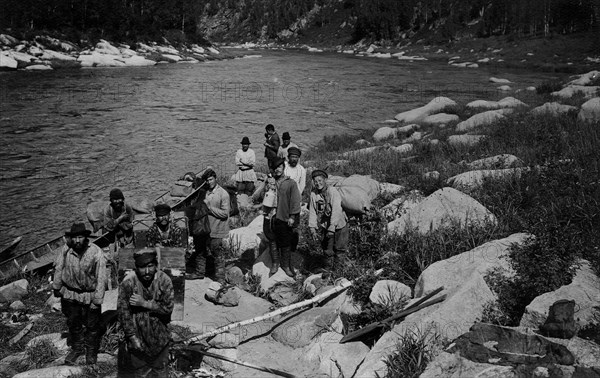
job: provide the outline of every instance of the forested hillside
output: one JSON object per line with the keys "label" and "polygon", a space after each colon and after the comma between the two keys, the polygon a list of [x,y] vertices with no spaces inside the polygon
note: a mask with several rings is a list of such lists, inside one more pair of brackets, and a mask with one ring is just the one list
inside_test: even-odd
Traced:
{"label": "forested hillside", "polygon": [[444,42],[454,39],[461,29],[468,28],[471,35],[482,37],[493,35],[544,35],[572,33],[597,29],[600,18],[600,1],[594,0],[196,0],[0,0],[0,29],[22,33],[43,30],[63,33],[76,41],[103,38],[126,41],[149,39],[165,36],[172,42],[196,40],[206,38],[214,41],[223,40],[248,41],[284,40],[296,37],[308,28],[319,28],[329,25],[345,29],[350,43],[361,39],[397,41],[426,31],[435,30],[432,42]]}

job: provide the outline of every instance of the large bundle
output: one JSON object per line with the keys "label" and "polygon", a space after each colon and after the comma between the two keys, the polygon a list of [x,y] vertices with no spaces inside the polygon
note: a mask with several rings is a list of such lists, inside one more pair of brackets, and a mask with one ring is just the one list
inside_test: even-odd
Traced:
{"label": "large bundle", "polygon": [[353,175],[349,177],[330,176],[328,180],[329,184],[337,188],[342,198],[342,208],[350,215],[360,215],[365,213],[371,206],[371,201],[375,199],[379,192],[379,182],[368,176],[358,175]]}
{"label": "large bundle", "polygon": [[360,188],[368,194],[370,201],[375,199],[379,193],[379,182],[373,179],[369,176],[358,175],[354,174],[342,180],[333,185],[337,187],[356,187]]}

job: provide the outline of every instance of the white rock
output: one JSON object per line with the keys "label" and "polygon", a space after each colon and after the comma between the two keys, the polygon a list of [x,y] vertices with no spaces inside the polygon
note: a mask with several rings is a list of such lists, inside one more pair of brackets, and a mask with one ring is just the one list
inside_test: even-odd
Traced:
{"label": "white rock", "polygon": [[453,353],[441,352],[428,364],[426,368],[420,376],[420,378],[461,378],[465,377],[482,378],[516,378],[517,376],[512,366],[501,366],[490,364],[474,362],[468,359],[461,357],[459,353]]}
{"label": "white rock", "polygon": [[50,343],[55,346],[60,353],[65,353],[69,350],[69,346],[67,344],[67,338],[63,336],[61,332],[56,333],[46,334],[32,338],[27,344],[27,347],[31,347],[37,343],[45,341]]}
{"label": "white rock", "polygon": [[360,139],[356,141],[355,144],[361,146],[367,146],[371,144],[370,142],[364,139]]}
{"label": "white rock", "polygon": [[104,40],[100,40],[96,45],[94,51],[101,54],[116,55],[120,56],[122,54],[121,53],[119,49],[108,42]]}
{"label": "white rock", "polygon": [[423,138],[424,134],[421,132],[417,132],[419,131],[412,133],[409,137],[402,140],[402,143],[405,144],[413,143],[419,141]]}
{"label": "white rock", "polygon": [[212,47],[207,47],[207,50],[211,53],[216,55],[221,53],[216,49]]}
{"label": "white rock", "polygon": [[0,287],[0,303],[7,302],[13,302],[22,299],[28,292],[29,284],[26,279],[22,279],[12,282]]}
{"label": "white rock", "polygon": [[178,55],[172,54],[166,54],[162,53],[161,56],[166,59],[170,62],[178,62],[182,60],[182,57]]}
{"label": "white rock", "polygon": [[509,91],[513,89],[509,86],[507,85],[503,85],[496,88],[501,91]]}
{"label": "white rock", "polygon": [[31,370],[20,373],[13,376],[13,378],[38,378],[42,377],[55,378],[68,378],[72,376],[82,376],[84,372],[84,366],[64,366],[57,366]]}
{"label": "white rock", "polygon": [[376,131],[373,135],[373,139],[378,142],[388,139],[391,139],[396,137],[396,129],[391,127],[382,127],[377,130]]}
{"label": "white rock", "polygon": [[374,146],[370,147],[367,147],[362,149],[343,152],[341,156],[345,158],[367,155],[365,154],[369,154],[386,149],[382,146]]}
{"label": "white rock", "polygon": [[499,181],[511,179],[515,177],[520,179],[523,169],[521,168],[508,168],[504,169],[476,170],[462,173],[449,178],[446,183],[454,188],[459,190],[470,191],[477,189],[483,186],[484,180],[494,180]]}
{"label": "white rock", "polygon": [[157,50],[157,48],[148,45],[140,42],[139,43],[138,41],[137,46],[138,51],[145,52],[156,52]]}
{"label": "white rock", "polygon": [[507,79],[492,77],[490,77],[489,80],[490,82],[500,84],[507,84],[511,83],[511,81]]}
{"label": "white rock", "polygon": [[119,55],[113,55],[105,54],[94,51],[89,54],[81,54],[77,59],[81,64],[82,67],[123,67],[127,65]]}
{"label": "white rock", "polygon": [[199,54],[203,54],[205,53],[205,49],[200,46],[196,45],[198,44],[194,44],[192,45],[191,46],[191,50],[196,53]]}
{"label": "white rock", "polygon": [[34,71],[53,70],[53,69],[51,66],[42,64],[34,64],[36,65],[31,65],[24,68],[25,70]]}
{"label": "white rock", "polygon": [[459,121],[459,116],[455,114],[439,113],[437,114],[431,115],[426,117],[421,121],[423,124],[430,125],[444,125],[450,123]]}
{"label": "white rock", "polygon": [[558,91],[550,93],[551,95],[563,98],[569,98],[573,97],[577,93],[581,93],[586,98],[591,98],[595,96],[600,86],[587,86],[573,85],[569,85]]}
{"label": "white rock", "polygon": [[77,59],[78,58],[51,50],[45,49],[43,53],[39,58],[43,60],[53,60],[51,59],[70,61],[76,61]]}
{"label": "white rock", "polygon": [[488,63],[490,60],[490,58],[486,58],[488,57],[477,60],[477,62],[482,63]]}
{"label": "white rock", "polygon": [[12,302],[9,307],[11,310],[16,311],[25,309],[26,307],[24,303],[18,300],[13,302]]}
{"label": "white rock", "polygon": [[536,91],[536,87],[533,86],[529,86],[525,88],[527,89],[525,90],[530,91]]}
{"label": "white rock", "polygon": [[449,145],[456,147],[463,146],[474,146],[478,144],[482,141],[488,137],[485,135],[452,135],[448,137],[448,141]]}
{"label": "white rock", "polygon": [[144,56],[134,55],[135,56],[125,57],[122,60],[126,66],[151,66],[156,64],[156,62],[145,57]]}
{"label": "white rock", "polygon": [[456,105],[456,102],[446,97],[436,97],[427,104],[421,107],[411,110],[400,113],[395,116],[395,119],[402,122],[409,123],[422,119],[429,115],[439,113],[447,107]]}
{"label": "white rock", "polygon": [[39,60],[34,56],[26,53],[13,51],[7,51],[8,55],[9,56],[13,58],[19,62],[22,62],[26,64],[30,64],[33,62],[39,62]]}
{"label": "white rock", "polygon": [[482,126],[486,126],[491,124],[505,117],[501,110],[492,110],[480,113],[474,115],[468,119],[457,124],[456,129],[457,132],[467,132]]}
{"label": "white rock", "polygon": [[455,189],[446,187],[435,192],[399,218],[387,224],[388,230],[391,234],[403,234],[412,228],[420,234],[426,234],[441,228],[451,226],[456,226],[465,227],[471,225],[497,224],[497,220],[495,216],[481,204],[471,197]]}
{"label": "white rock", "polygon": [[226,246],[229,246],[231,251],[235,252],[240,257],[245,251],[252,250],[255,256],[261,241],[264,216],[258,216],[247,226],[230,230],[228,238],[224,240]]}
{"label": "white rock", "polygon": [[513,108],[527,106],[526,104],[519,100],[513,97],[506,97],[499,101],[492,101],[478,100],[470,102],[466,106],[469,108],[477,108],[492,109]]}
{"label": "white rock", "polygon": [[310,363],[315,363],[319,364],[319,370],[329,377],[352,377],[362,362],[369,349],[363,342],[351,342],[339,344],[342,334],[331,332],[325,332],[317,337],[309,346],[305,347],[305,351],[301,356]]}
{"label": "white rock", "polygon": [[575,318],[580,327],[582,327],[594,322],[594,307],[600,303],[600,279],[594,273],[588,261],[583,260],[581,266],[577,271],[571,283],[563,286],[554,291],[542,294],[534,299],[526,308],[520,322],[520,327],[527,327],[536,328],[545,322],[548,315],[549,307],[558,300],[563,299],[575,300],[577,311],[575,314]]}
{"label": "white rock", "polygon": [[381,280],[376,282],[369,295],[369,299],[372,303],[379,304],[386,306],[396,303],[402,300],[406,300],[411,299],[412,295],[410,288],[404,284],[393,280]]}
{"label": "white rock", "polygon": [[594,70],[587,73],[581,75],[580,74],[578,78],[571,81],[567,84],[576,85],[581,85],[583,86],[588,85],[594,80],[600,77],[600,71]]}
{"label": "white rock", "polygon": [[392,150],[393,150],[401,154],[407,154],[413,151],[414,148],[412,144],[408,143],[404,143],[406,144],[401,144],[403,145],[393,147]]}
{"label": "white rock", "polygon": [[379,183],[379,193],[382,194],[393,195],[404,192],[407,189],[404,186],[390,183]]}
{"label": "white rock", "polygon": [[380,209],[383,216],[390,221],[400,217],[419,204],[425,197],[417,190],[412,190],[412,191],[395,199],[391,202]]}
{"label": "white rock", "polygon": [[286,275],[281,268],[273,276],[269,277],[269,273],[272,262],[270,254],[268,248],[256,259],[252,268],[252,274],[261,278],[260,285],[262,290],[266,291],[279,282],[293,282],[294,279]]}
{"label": "white rock", "polygon": [[486,169],[491,169],[512,168],[524,166],[522,160],[513,155],[509,154],[501,154],[490,157],[479,159],[472,162],[468,163],[468,167],[473,170]]}
{"label": "white rock", "polygon": [[156,46],[156,51],[164,55],[164,54],[173,55],[179,55],[179,51],[171,46]]}
{"label": "white rock", "polygon": [[0,34],[0,45],[4,45],[9,46],[15,45],[19,43],[19,41],[15,38],[7,34]]}
{"label": "white rock", "polygon": [[9,53],[4,51],[0,51],[0,70],[5,69],[16,69],[18,65],[18,64],[17,60],[10,56]]}
{"label": "white rock", "polygon": [[561,104],[557,102],[548,102],[531,110],[531,113],[538,115],[543,114],[547,114],[556,115],[569,112],[570,111],[574,111],[578,109],[573,106]]}
{"label": "white rock", "polygon": [[600,119],[600,96],[595,98],[591,99],[586,102],[582,104],[581,109],[578,115],[578,120],[586,122],[598,122]]}

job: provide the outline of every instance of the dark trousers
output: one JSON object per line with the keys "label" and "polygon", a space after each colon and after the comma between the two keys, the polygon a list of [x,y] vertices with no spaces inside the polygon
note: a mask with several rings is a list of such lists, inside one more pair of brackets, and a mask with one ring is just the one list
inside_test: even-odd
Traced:
{"label": "dark trousers", "polygon": [[246,181],[242,182],[236,182],[237,192],[241,194],[246,194],[251,197],[254,192],[255,188],[255,186],[254,182],[250,181]]}
{"label": "dark trousers", "polygon": [[288,248],[292,247],[294,239],[294,228],[288,226],[287,222],[283,221],[279,219],[275,219],[273,225],[273,229],[275,236],[276,241],[278,248]]}
{"label": "dark trousers", "polygon": [[99,349],[101,336],[100,332],[101,316],[101,307],[91,309],[89,304],[83,304],[79,302],[62,298],[61,301],[62,313],[66,316],[71,342],[71,348],[78,351],[82,351],[87,348],[87,353],[96,355]]}
{"label": "dark trousers", "polygon": [[194,268],[196,274],[203,276],[211,276],[219,280],[224,279],[224,263],[223,238],[212,238],[205,236],[203,237],[194,237],[194,243],[195,251],[190,257],[189,265]]}

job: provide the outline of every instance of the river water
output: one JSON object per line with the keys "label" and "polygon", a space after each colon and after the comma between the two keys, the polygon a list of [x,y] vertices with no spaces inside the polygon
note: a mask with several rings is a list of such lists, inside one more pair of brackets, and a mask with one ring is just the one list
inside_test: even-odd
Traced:
{"label": "river water", "polygon": [[107,199],[111,188],[120,187],[128,198],[154,198],[170,188],[171,183],[187,171],[198,171],[207,165],[216,166],[219,174],[229,175],[234,172],[233,158],[243,136],[249,136],[260,165],[266,165],[263,157],[264,125],[273,123],[280,135],[287,130],[300,148],[308,148],[326,135],[380,127],[382,121],[393,118],[396,113],[423,105],[439,94],[463,103],[477,99],[499,100],[507,95],[498,92],[488,78],[493,76],[511,79],[516,89],[536,85],[549,78],[549,74],[523,71],[496,71],[493,67],[475,69],[454,67],[438,62],[415,62],[350,56],[345,54],[271,51],[254,51],[255,57],[193,64],[168,64],[139,68],[105,68],[32,72],[0,72],[0,248],[18,236],[24,236],[20,251],[62,234],[75,221],[86,221],[85,212],[87,203]]}

